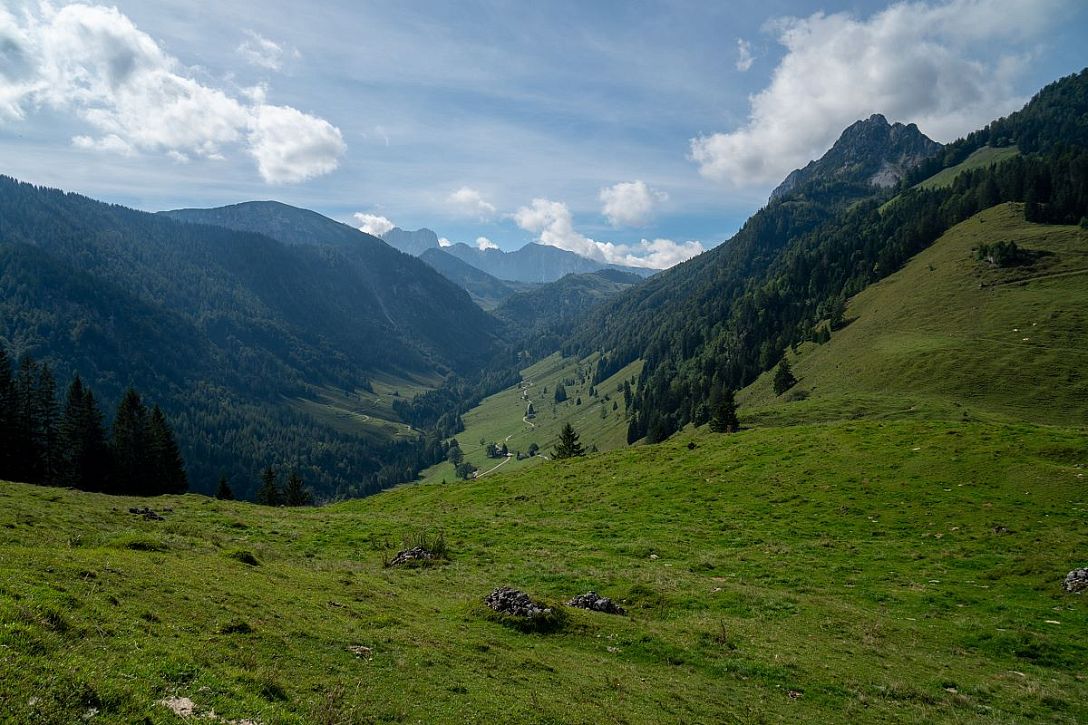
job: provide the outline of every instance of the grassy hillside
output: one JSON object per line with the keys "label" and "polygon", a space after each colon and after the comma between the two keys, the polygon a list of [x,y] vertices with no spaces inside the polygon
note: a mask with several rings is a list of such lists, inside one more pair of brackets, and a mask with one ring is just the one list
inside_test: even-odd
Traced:
{"label": "grassy hillside", "polygon": [[957,176],[964,172],[994,165],[1020,154],[1017,146],[999,147],[983,146],[970,154],[965,160],[960,163],[942,170],[917,185],[919,187],[929,189],[950,187]]}
{"label": "grassy hillside", "polygon": [[[627,423],[624,396],[618,389],[625,380],[636,379],[642,365],[637,362],[625,367],[596,387],[596,396],[590,396],[589,392],[595,356],[580,361],[555,354],[521,371],[523,383],[486,398],[481,404],[463,416],[466,429],[456,437],[467,459],[488,475],[538,465],[543,459],[489,459],[484,455],[487,443],[506,444],[512,453],[527,451],[531,443],[537,443],[543,455],[549,456],[564,424],[570,422],[580,436],[580,440],[587,449],[594,445],[602,451],[626,446]],[[420,477],[426,481],[452,481],[456,478],[453,464],[443,463],[423,472]],[[563,382],[569,399],[562,403],[554,403],[555,388]],[[527,405],[531,400],[537,416],[530,421],[524,421]]]}
{"label": "grassy hillside", "polygon": [[[1086,564],[1085,433],[1039,426],[906,420],[750,430],[733,436],[697,435],[472,482],[404,487],[360,501],[312,510],[269,509],[193,496],[135,500],[0,483],[0,713],[9,722],[180,723],[159,701],[167,697],[190,697],[201,712],[264,723],[423,722],[705,722],[746,721],[1079,722],[1088,717],[1087,607],[1059,586],[1068,569]],[[524,634],[485,617],[480,598],[499,585],[513,585],[554,603],[591,588],[618,599],[631,613],[623,618],[571,609],[566,627],[552,634]],[[443,530],[453,558],[445,565],[413,570],[383,568],[403,535]],[[161,523],[128,513],[131,505],[167,510]]]}
{"label": "grassy hillside", "polygon": [[[824,345],[806,345],[792,358],[799,385],[783,397],[808,401],[791,404],[814,419],[825,415],[883,413],[953,416],[985,415],[1055,424],[1084,425],[1088,418],[1088,234],[1080,228],[1025,223],[1021,205],[1006,204],[987,210],[958,225],[896,273],[863,291],[850,302],[846,316],[849,324]],[[977,245],[1010,240],[1036,256],[1030,264],[998,270],[974,258]],[[765,375],[737,398],[751,416],[760,417],[759,407],[776,404],[769,373]]]}

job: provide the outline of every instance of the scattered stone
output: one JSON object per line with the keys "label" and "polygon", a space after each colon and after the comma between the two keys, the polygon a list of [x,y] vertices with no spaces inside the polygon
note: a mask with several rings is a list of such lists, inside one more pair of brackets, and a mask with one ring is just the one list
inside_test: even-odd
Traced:
{"label": "scattered stone", "polygon": [[438,558],[434,553],[427,549],[419,546],[416,546],[411,548],[398,552],[389,563],[389,567],[406,565],[415,562],[432,561]]}
{"label": "scattered stone", "polygon": [[1069,572],[1065,578],[1063,586],[1064,591],[1071,593],[1079,593],[1088,590],[1088,568],[1078,568]]}
{"label": "scattered stone", "polygon": [[196,711],[196,705],[192,700],[186,697],[169,697],[159,701],[159,704],[171,710],[177,716],[183,718],[188,718],[193,716]]}
{"label": "scattered stone", "polygon": [[788,697],[791,699],[798,699],[802,697],[803,693],[799,691],[795,690],[788,690]]}
{"label": "scattered stone", "polygon": [[485,597],[484,601],[487,606],[498,613],[525,618],[534,618],[552,613],[552,609],[535,602],[525,592],[508,587],[499,587]]}
{"label": "scattered stone", "polygon": [[660,557],[656,554],[651,553],[648,558],[652,560],[656,560]]}
{"label": "scattered stone", "polygon": [[130,507],[128,511],[131,514],[142,516],[146,520],[159,521],[163,521],[166,519],[148,507],[139,508],[135,507]]}
{"label": "scattered stone", "polygon": [[992,532],[995,534],[1002,535],[1011,533],[1011,530],[1006,527],[1002,525],[997,525],[992,528]]}
{"label": "scattered stone", "polygon": [[609,598],[599,596],[594,590],[586,593],[576,596],[568,602],[568,606],[599,612],[610,614],[622,615],[626,613],[624,609],[616,604]]}
{"label": "scattered stone", "polygon": [[358,657],[368,660],[372,660],[372,650],[370,647],[359,645],[349,646],[348,651]]}

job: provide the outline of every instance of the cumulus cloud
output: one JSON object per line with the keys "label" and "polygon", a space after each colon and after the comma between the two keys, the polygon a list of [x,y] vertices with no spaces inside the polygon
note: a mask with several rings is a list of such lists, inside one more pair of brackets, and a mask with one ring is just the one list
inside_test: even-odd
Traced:
{"label": "cumulus cloud", "polygon": [[241,99],[200,82],[118,9],[77,3],[57,9],[43,2],[35,13],[28,10],[19,17],[0,7],[0,45],[5,63],[0,67],[0,122],[26,119],[28,113],[42,107],[73,114],[95,132],[75,136],[71,142],[78,148],[118,154],[161,153],[175,160],[194,158],[221,159],[227,147],[239,145],[252,155],[264,180],[270,183],[293,183],[332,171],[346,148],[339,130],[324,120],[286,106],[265,104],[263,89],[256,89]]}
{"label": "cumulus cloud", "polygon": [[441,236],[438,240],[440,247],[449,247],[454,245],[449,239]]}
{"label": "cumulus cloud", "polygon": [[354,219],[359,223],[359,230],[374,236],[380,236],[394,228],[396,225],[386,217],[378,215],[360,212],[353,215]]}
{"label": "cumulus cloud", "polygon": [[749,42],[743,39],[737,38],[737,59],[735,64],[738,71],[745,72],[750,69],[755,59],[751,52],[751,47]]}
{"label": "cumulus cloud", "polygon": [[485,199],[480,191],[467,186],[463,186],[447,196],[447,201],[459,212],[466,215],[478,217],[483,220],[493,217],[496,211],[496,207]]}
{"label": "cumulus cloud", "polygon": [[285,57],[299,58],[300,54],[295,50],[289,52],[281,45],[260,35],[256,32],[247,30],[245,33],[247,37],[238,47],[236,51],[244,60],[252,65],[269,70],[277,71],[282,68]]}
{"label": "cumulus cloud", "polygon": [[483,236],[481,236],[476,239],[476,245],[479,250],[484,251],[491,249],[499,249],[498,245],[497,245],[487,238]]}
{"label": "cumulus cloud", "polygon": [[[1014,82],[1027,65],[1027,55],[1017,53],[1017,44],[1039,36],[1061,13],[1062,0],[1023,3],[1018,0],[948,0],[944,2],[897,3],[865,19],[844,12],[778,20],[769,26],[786,50],[767,88],[751,97],[748,122],[732,132],[702,136],[691,140],[691,156],[705,177],[735,184],[776,182],[791,170],[822,154],[849,123],[878,112],[894,120],[912,121],[935,140],[948,141],[1011,111],[1024,101],[1014,92]],[[1004,49],[994,56],[996,46]]]}
{"label": "cumulus cloud", "polygon": [[530,206],[519,208],[513,218],[520,228],[537,234],[538,243],[560,248],[603,263],[657,269],[666,268],[701,253],[704,249],[698,241],[679,243],[667,239],[643,240],[636,245],[629,245],[596,241],[574,230],[572,216],[566,204],[537,197]]}
{"label": "cumulus cloud", "polygon": [[291,107],[262,104],[255,108],[252,129],[249,138],[250,152],[257,161],[259,171],[264,179],[271,183],[296,183],[331,172],[338,166],[338,160],[346,148],[339,130],[326,121],[301,112]]}
{"label": "cumulus cloud", "polygon": [[602,212],[613,227],[644,225],[649,219],[656,204],[668,200],[668,194],[652,190],[641,179],[631,182],[622,182],[600,190],[599,198],[603,205]]}

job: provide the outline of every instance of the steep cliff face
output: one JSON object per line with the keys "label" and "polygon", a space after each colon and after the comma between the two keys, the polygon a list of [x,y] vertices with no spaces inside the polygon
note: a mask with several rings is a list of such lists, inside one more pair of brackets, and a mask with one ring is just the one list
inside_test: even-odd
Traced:
{"label": "steep cliff face", "polygon": [[905,173],[941,150],[942,145],[928,138],[913,124],[889,123],[883,115],[875,114],[866,120],[859,120],[844,130],[839,139],[824,156],[793,172],[771,193],[771,200],[779,198],[808,183],[819,179],[866,182],[879,187],[889,187],[895,185]]}

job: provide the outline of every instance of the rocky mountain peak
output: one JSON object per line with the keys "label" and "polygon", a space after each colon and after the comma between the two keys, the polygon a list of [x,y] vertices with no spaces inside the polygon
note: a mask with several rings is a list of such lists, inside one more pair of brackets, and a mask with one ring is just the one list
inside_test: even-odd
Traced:
{"label": "rocky mountain peak", "polygon": [[892,187],[911,168],[939,152],[942,146],[924,135],[915,124],[889,123],[883,114],[873,114],[867,119],[857,121],[845,129],[830,150],[818,160],[792,172],[771,194],[771,200],[780,198],[813,181],[822,179],[860,182],[865,181],[877,187]]}

